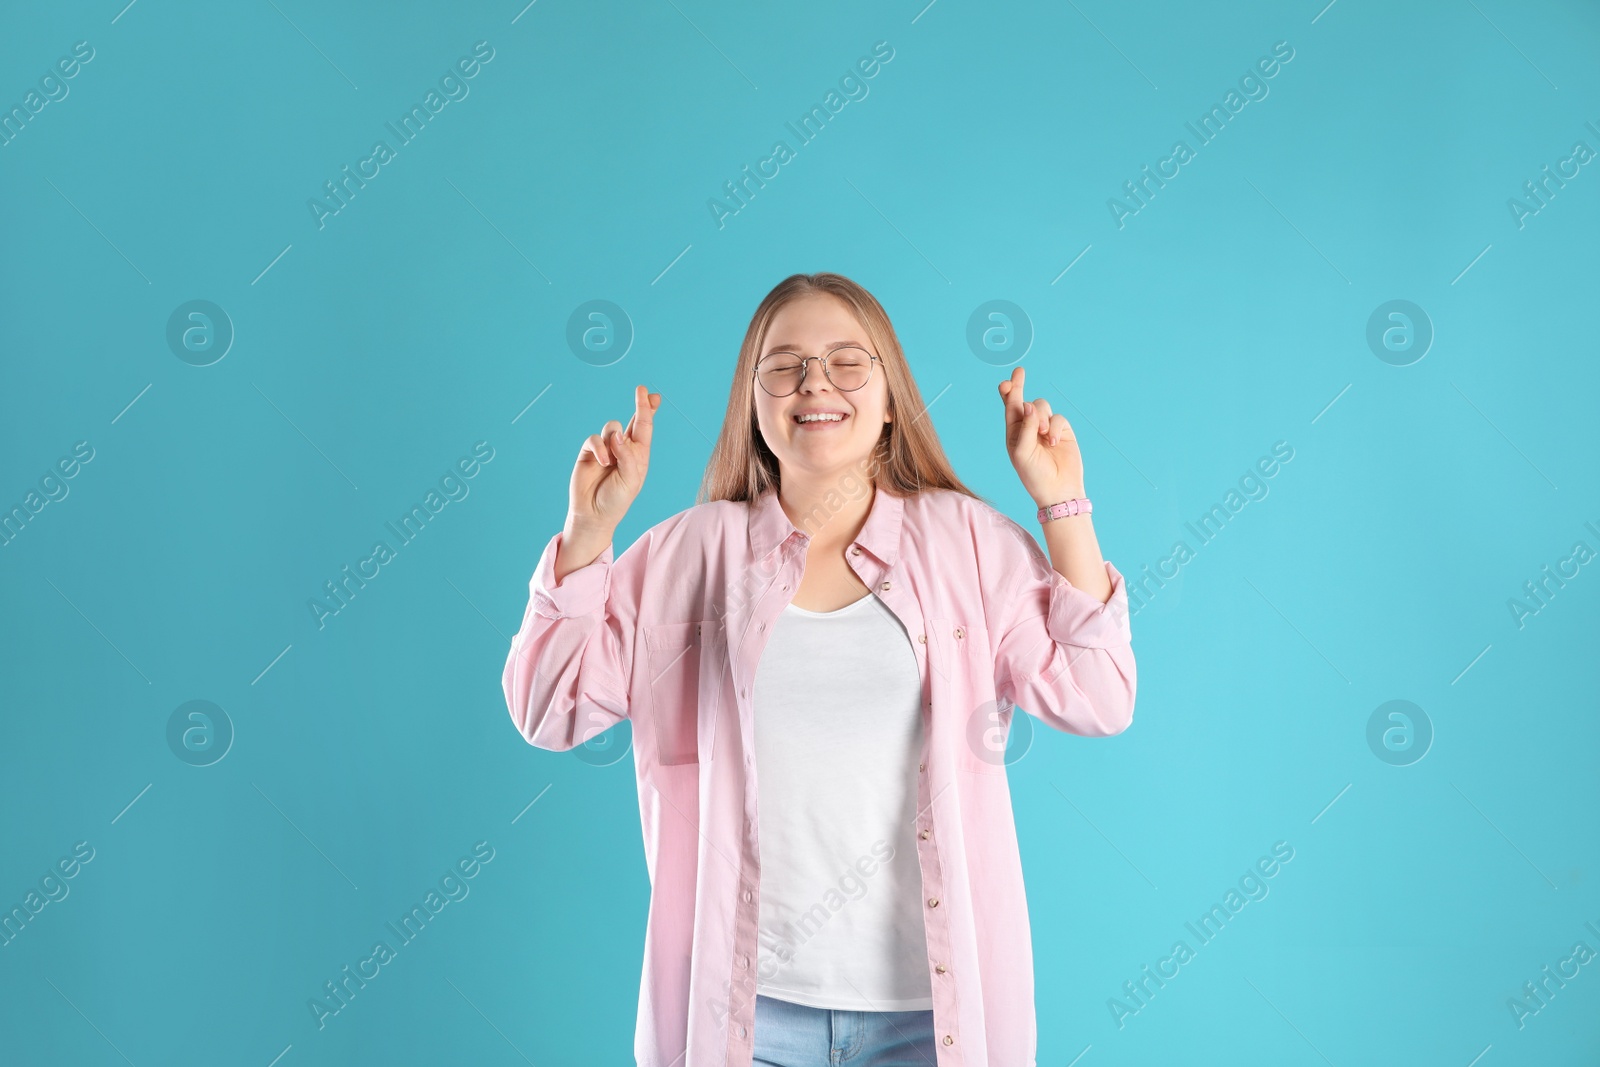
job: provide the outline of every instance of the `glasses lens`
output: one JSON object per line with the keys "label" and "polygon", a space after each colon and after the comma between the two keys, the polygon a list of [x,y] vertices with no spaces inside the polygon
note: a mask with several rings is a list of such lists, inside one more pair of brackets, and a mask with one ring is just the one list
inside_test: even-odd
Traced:
{"label": "glasses lens", "polygon": [[827,371],[829,379],[836,388],[846,391],[860,389],[869,379],[872,369],[871,355],[860,349],[848,347],[837,349],[827,359]]}
{"label": "glasses lens", "polygon": [[784,353],[763,358],[757,365],[756,373],[758,381],[767,392],[775,396],[786,396],[796,391],[800,384],[802,363],[798,358]]}

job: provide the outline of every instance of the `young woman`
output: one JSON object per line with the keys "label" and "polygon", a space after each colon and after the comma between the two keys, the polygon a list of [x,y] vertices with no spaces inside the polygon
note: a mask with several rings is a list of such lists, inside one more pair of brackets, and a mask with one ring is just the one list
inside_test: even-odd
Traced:
{"label": "young woman", "polygon": [[651,892],[635,1042],[640,1067],[1034,1066],[1036,1051],[1031,939],[1003,753],[1015,706],[1057,729],[1089,737],[1117,734],[1131,723],[1136,683],[1123,575],[1102,558],[1091,523],[1079,448],[1068,423],[1043,397],[1024,402],[1022,367],[998,385],[1009,459],[1039,511],[1049,560],[1029,533],[962,485],[942,451],[890,321],[877,300],[847,277],[825,273],[787,277],[758,306],[741,347],[726,417],[696,505],[653,525],[616,559],[611,538],[646,478],[659,395],[638,386],[628,427],[613,419],[583,443],[572,474],[566,525],[545,544],[502,678],[510,714],[524,738],[543,749],[568,750],[630,717]]}

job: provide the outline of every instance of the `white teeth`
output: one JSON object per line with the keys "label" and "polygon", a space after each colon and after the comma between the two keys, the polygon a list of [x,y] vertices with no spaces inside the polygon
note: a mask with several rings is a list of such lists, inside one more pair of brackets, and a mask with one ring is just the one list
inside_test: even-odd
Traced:
{"label": "white teeth", "polygon": [[844,416],[841,414],[831,414],[824,413],[820,414],[803,414],[797,417],[797,421],[801,422],[826,421],[842,421]]}

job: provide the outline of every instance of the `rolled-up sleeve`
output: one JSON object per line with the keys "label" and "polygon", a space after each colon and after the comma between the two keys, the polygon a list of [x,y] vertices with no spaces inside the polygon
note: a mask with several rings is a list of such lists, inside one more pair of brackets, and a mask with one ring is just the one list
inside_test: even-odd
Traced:
{"label": "rolled-up sleeve", "polygon": [[1113,590],[1106,603],[1077,587],[1056,571],[1034,537],[1009,518],[1000,515],[980,531],[979,548],[985,610],[994,644],[997,701],[1015,704],[1055,729],[1084,736],[1110,736],[1126,730],[1132,721],[1137,684],[1125,579],[1108,560],[1104,565]]}
{"label": "rolled-up sleeve", "polygon": [[557,534],[545,545],[530,583],[531,606],[542,615],[551,619],[569,618],[593,613],[603,607],[610,584],[611,566],[614,560],[614,546],[608,545],[598,557],[588,565],[570,572],[558,586],[555,576],[555,566],[560,547],[562,534]]}
{"label": "rolled-up sleeve", "polygon": [[558,585],[553,571],[563,535],[557,533],[546,543],[530,581],[528,602],[518,633],[513,637],[503,673],[503,689],[512,720],[528,743],[556,752],[574,748],[627,717],[638,603],[651,538],[647,532],[616,560],[610,545],[592,563],[568,573]]}

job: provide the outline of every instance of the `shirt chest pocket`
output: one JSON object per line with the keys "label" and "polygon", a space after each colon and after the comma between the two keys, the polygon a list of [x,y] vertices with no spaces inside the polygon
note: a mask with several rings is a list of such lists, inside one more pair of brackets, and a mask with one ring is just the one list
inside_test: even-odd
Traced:
{"label": "shirt chest pocket", "polygon": [[698,735],[703,705],[715,700],[716,664],[721,646],[721,624],[714,620],[660,624],[643,628],[647,653],[647,691],[648,717],[658,763],[665,766],[697,763],[699,759]]}
{"label": "shirt chest pocket", "polygon": [[974,773],[1005,774],[1005,751],[1013,709],[996,705],[994,686],[995,659],[986,627],[960,619],[928,617],[927,622],[931,674],[945,688],[945,714],[959,718],[957,734],[960,738],[957,766]]}
{"label": "shirt chest pocket", "polygon": [[980,682],[987,678],[992,685],[994,662],[987,631],[981,623],[974,623],[959,619],[928,616],[926,620],[927,638],[930,651],[937,659],[936,667],[954,672],[954,676],[964,680],[974,678]]}

